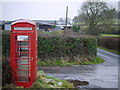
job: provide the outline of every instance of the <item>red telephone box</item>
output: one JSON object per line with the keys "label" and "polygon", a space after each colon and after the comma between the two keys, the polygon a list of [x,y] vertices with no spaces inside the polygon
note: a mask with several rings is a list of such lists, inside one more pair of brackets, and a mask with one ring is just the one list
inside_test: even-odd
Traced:
{"label": "red telephone box", "polygon": [[10,45],[10,61],[11,69],[12,67],[11,73],[13,77],[12,76],[12,81],[18,86],[24,86],[22,87],[27,88],[31,86],[36,79],[37,65],[37,38],[36,23],[32,21],[26,20],[18,20],[20,21],[16,21],[11,24],[12,28],[10,39],[11,40],[10,43],[11,47]]}

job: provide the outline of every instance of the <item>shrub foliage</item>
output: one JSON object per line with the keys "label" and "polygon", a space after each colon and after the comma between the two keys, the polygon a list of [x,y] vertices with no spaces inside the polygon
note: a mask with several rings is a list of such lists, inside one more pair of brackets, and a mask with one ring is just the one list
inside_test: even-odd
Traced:
{"label": "shrub foliage", "polygon": [[118,52],[120,52],[119,48],[118,48],[120,41],[119,40],[120,38],[118,37],[104,37],[100,38],[99,36],[98,41],[98,45],[105,48],[114,50]]}
{"label": "shrub foliage", "polygon": [[8,57],[10,56],[10,33],[8,32],[3,32],[2,35],[2,55]]}
{"label": "shrub foliage", "polygon": [[61,57],[68,57],[72,59],[77,56],[83,56],[88,55],[92,56],[96,55],[96,50],[97,46],[96,42],[97,43],[95,38],[82,38],[78,37],[80,38],[68,37],[43,37],[39,36],[38,39],[38,57],[42,59],[60,58]]}
{"label": "shrub foliage", "polygon": [[[97,51],[96,52],[97,44],[97,40],[95,38],[79,37],[63,36],[46,36],[48,37],[42,36],[38,36],[38,57],[41,59],[50,59],[55,58],[68,57],[72,59],[77,56],[87,56],[85,55],[95,56]],[[2,53],[4,56],[9,56],[10,54],[10,35],[7,33],[3,33],[3,38],[2,49],[3,50]]]}

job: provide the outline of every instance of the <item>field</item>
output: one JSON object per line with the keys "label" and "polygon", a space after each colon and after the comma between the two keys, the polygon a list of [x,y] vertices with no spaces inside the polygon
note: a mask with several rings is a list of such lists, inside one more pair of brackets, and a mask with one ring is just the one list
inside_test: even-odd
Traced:
{"label": "field", "polygon": [[64,33],[64,30],[59,30],[48,32],[46,32],[42,30],[38,30],[38,34],[60,34]]}

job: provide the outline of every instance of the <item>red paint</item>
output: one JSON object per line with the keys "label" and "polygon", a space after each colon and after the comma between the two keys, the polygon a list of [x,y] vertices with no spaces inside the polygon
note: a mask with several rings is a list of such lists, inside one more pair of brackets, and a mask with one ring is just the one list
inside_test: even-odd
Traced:
{"label": "red paint", "polygon": [[[26,20],[21,20],[19,21],[13,22],[11,26],[12,26],[12,29],[10,39],[11,40],[10,43],[11,47],[10,45],[10,62],[11,68],[12,82],[16,84],[18,86],[24,86],[22,87],[27,88],[31,87],[31,85],[35,82],[36,78],[37,68],[37,37],[36,24],[33,22]],[[24,30],[24,29],[28,29],[29,30]],[[21,29],[23,30],[20,30]]]}

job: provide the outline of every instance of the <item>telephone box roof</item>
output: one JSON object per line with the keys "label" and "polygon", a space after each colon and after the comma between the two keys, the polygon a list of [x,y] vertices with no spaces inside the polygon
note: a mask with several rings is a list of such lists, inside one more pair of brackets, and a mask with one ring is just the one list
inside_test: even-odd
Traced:
{"label": "telephone box roof", "polygon": [[36,22],[34,22],[30,20],[17,20],[19,21],[15,21],[10,24],[12,25],[18,23],[25,22],[35,25],[36,25]]}

